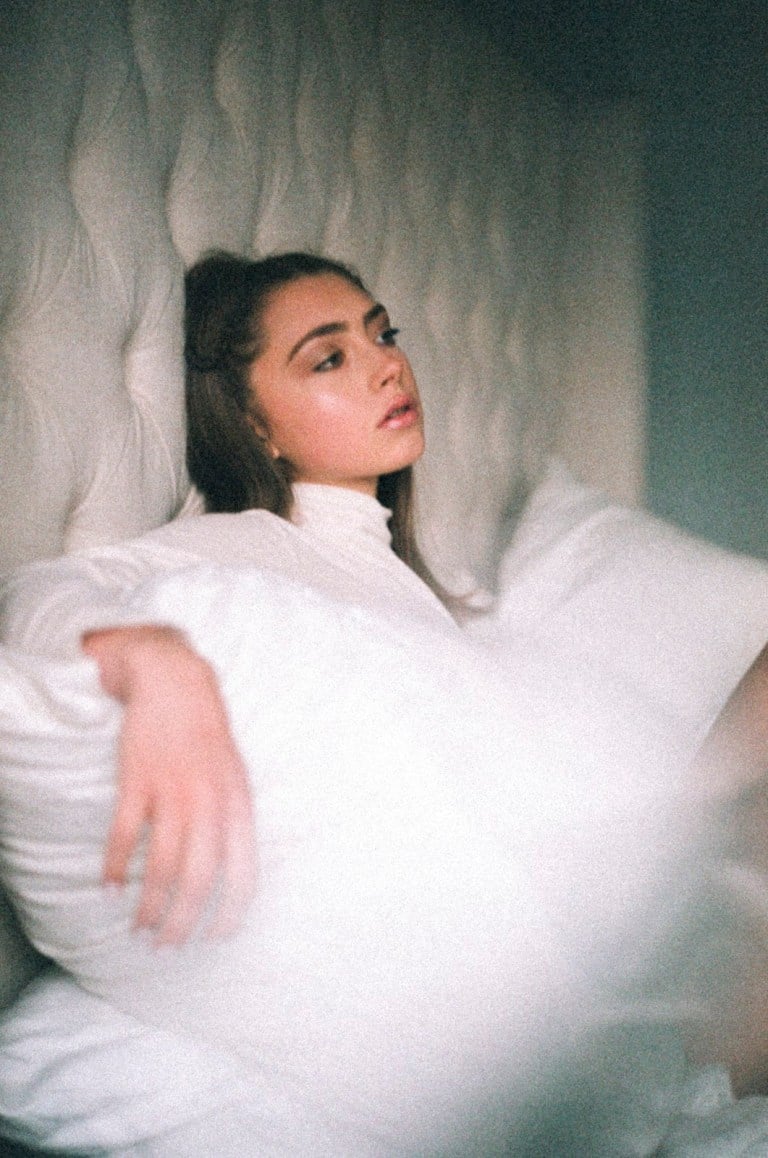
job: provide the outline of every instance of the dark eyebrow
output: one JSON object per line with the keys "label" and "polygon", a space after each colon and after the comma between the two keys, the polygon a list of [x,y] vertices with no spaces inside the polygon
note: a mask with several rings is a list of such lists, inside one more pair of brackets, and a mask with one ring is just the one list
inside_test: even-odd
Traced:
{"label": "dark eyebrow", "polygon": [[[293,358],[304,345],[313,339],[331,334],[345,332],[349,328],[347,322],[329,322],[314,328],[301,337],[289,352],[287,362],[290,362]],[[379,315],[386,313],[385,307],[380,303],[376,303],[363,315],[363,324],[366,329]]]}

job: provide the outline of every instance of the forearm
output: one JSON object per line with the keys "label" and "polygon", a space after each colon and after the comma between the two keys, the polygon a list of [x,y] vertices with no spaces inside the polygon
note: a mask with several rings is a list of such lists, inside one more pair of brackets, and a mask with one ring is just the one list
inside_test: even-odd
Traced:
{"label": "forearm", "polygon": [[723,993],[715,998],[711,1021],[690,1034],[687,1042],[690,1058],[700,1064],[714,1062],[728,1067],[736,1095],[768,1091],[768,953],[765,946],[765,902],[757,899],[768,896],[768,650],[766,646],[742,678],[707,735],[692,769],[702,786],[726,813],[727,839],[724,850],[726,878],[734,888],[730,866],[738,865],[736,881],[749,882],[744,895],[737,889],[732,900],[738,919],[733,935],[734,964]]}
{"label": "forearm", "polygon": [[[197,725],[221,726],[224,714],[215,675],[209,664],[194,650],[180,631],[172,626],[160,624],[126,624],[86,631],[82,637],[82,650],[98,663],[101,685],[107,693],[125,705],[129,705],[140,697],[147,706],[168,715],[170,700],[188,699],[187,707],[197,709]],[[169,724],[178,726],[178,720],[171,718]],[[173,704],[174,708],[185,706],[181,701]]]}
{"label": "forearm", "polygon": [[718,794],[733,795],[735,791],[757,786],[768,773],[768,645],[765,646],[737,685],[706,736],[694,763],[694,773],[700,784]]}

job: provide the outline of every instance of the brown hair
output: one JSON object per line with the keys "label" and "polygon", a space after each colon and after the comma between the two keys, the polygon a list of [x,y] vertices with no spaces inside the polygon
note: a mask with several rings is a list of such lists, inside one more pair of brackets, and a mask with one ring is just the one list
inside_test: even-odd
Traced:
{"label": "brown hair", "polygon": [[[300,252],[284,253],[255,261],[221,251],[208,254],[189,269],[185,279],[185,339],[187,439],[187,465],[191,479],[203,495],[209,512],[236,512],[260,507],[287,519],[291,516],[293,469],[288,460],[272,458],[252,419],[259,418],[249,384],[248,368],[264,348],[262,317],[272,295],[282,286],[304,277],[334,274],[367,293],[363,282],[351,268],[330,259]],[[410,466],[379,478],[377,499],[393,512],[389,522],[394,552],[442,598],[446,597],[423,560],[416,543],[414,523],[413,471]]]}

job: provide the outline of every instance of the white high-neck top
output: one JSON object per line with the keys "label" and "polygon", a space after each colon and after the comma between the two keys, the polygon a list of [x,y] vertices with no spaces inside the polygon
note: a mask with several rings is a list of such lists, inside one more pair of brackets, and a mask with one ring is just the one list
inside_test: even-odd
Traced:
{"label": "white high-neck top", "polygon": [[[346,488],[314,484],[294,484],[294,508],[292,522],[297,531],[307,539],[307,562],[313,570],[302,578],[311,586],[319,586],[355,603],[362,603],[387,613],[437,617],[450,621],[450,616],[435,595],[424,583],[392,550],[389,522],[392,513],[372,497]],[[319,558],[333,568],[333,574],[320,568]]]}
{"label": "white high-neck top", "polygon": [[318,538],[338,539],[342,534],[344,538],[353,535],[373,539],[389,548],[391,544],[391,535],[388,524],[391,512],[371,496],[359,491],[337,486],[303,482],[293,483],[294,506],[291,521],[296,526],[309,528]]}
{"label": "white high-neck top", "polygon": [[82,631],[135,621],[123,606],[138,585],[158,575],[207,563],[226,566],[254,566],[333,597],[391,617],[416,617],[443,628],[453,622],[439,599],[392,550],[388,520],[391,513],[373,497],[345,488],[318,484],[294,483],[295,504],[291,522],[261,509],[234,514],[210,514],[180,518],[137,539],[114,545],[87,549],[62,558],[30,565],[9,578],[0,590],[0,636],[6,644],[42,655],[71,657],[79,654],[79,639]]}

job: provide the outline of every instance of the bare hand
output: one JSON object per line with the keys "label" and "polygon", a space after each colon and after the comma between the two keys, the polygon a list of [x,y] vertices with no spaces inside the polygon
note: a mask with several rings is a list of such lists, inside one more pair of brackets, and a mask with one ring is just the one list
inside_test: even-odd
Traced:
{"label": "bare hand", "polygon": [[82,649],[98,663],[103,688],[125,705],[119,750],[118,802],[109,834],[104,867],[104,883],[125,884],[129,864],[147,825],[149,832],[143,885],[135,926],[155,929],[157,944],[180,944],[188,939],[218,886],[213,918],[205,933],[209,937],[224,937],[236,929],[253,895],[256,868],[252,807],[246,771],[231,736],[227,715],[213,670],[174,629],[160,626],[110,628],[85,635]]}

